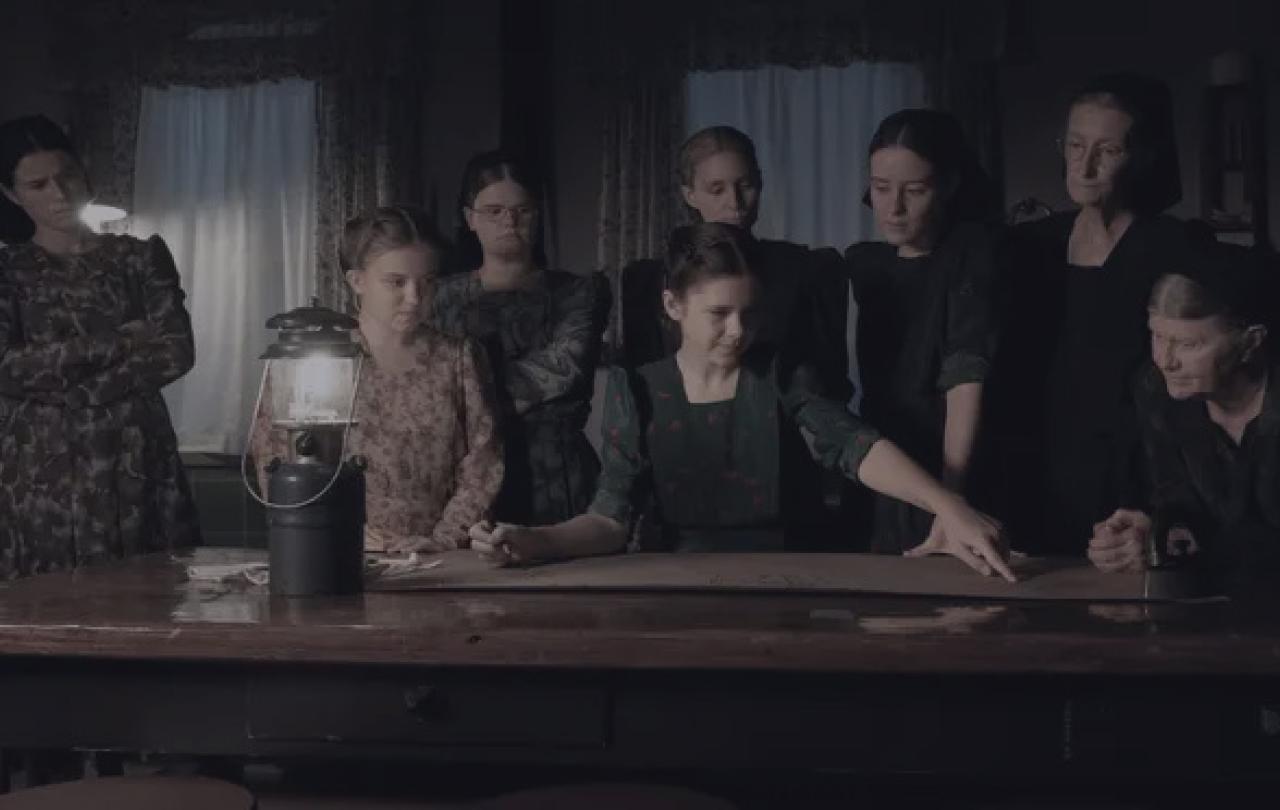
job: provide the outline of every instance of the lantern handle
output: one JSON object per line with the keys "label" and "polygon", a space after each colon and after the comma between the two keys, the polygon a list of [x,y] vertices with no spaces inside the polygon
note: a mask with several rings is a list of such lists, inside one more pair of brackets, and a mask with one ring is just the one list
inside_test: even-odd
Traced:
{"label": "lantern handle", "polygon": [[338,462],[333,475],[320,492],[304,501],[296,504],[278,504],[269,502],[269,496],[265,499],[256,492],[250,482],[247,473],[247,463],[250,441],[255,423],[259,414],[272,361],[268,360],[264,369],[251,420],[249,434],[245,440],[242,451],[240,469],[242,481],[250,495],[261,505],[270,509],[299,509],[312,505],[327,495],[338,479],[346,453],[348,438],[360,381],[363,357],[359,355],[356,359],[355,379],[348,407],[348,418],[344,427]]}

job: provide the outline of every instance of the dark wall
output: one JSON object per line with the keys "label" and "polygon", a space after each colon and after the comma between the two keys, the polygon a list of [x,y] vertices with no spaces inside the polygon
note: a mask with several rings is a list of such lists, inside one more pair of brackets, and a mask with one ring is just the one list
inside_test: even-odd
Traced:
{"label": "dark wall", "polygon": [[44,4],[11,0],[0,0],[0,19],[3,23],[3,35],[0,40],[3,67],[0,71],[0,121],[26,114],[44,114],[66,126],[70,118],[71,106],[69,89],[59,77],[49,45],[53,38],[54,28]]}
{"label": "dark wall", "polygon": [[1200,216],[1200,160],[1203,95],[1210,79],[1210,61],[1227,49],[1240,49],[1260,57],[1261,75],[1267,87],[1272,241],[1280,234],[1280,214],[1275,203],[1280,190],[1280,17],[1279,6],[1262,0],[1196,0],[1175,4],[1129,0],[1074,0],[1070,4],[1033,0],[1028,16],[1030,38],[1021,62],[1001,69],[1004,116],[1006,199],[1012,202],[1032,195],[1055,207],[1068,207],[1054,145],[1065,119],[1066,105],[1073,91],[1092,75],[1115,70],[1139,70],[1167,81],[1174,98],[1183,184],[1183,200],[1171,213],[1186,217]]}
{"label": "dark wall", "polygon": [[440,225],[450,234],[456,225],[455,205],[463,167],[472,153],[497,148],[501,136],[502,78],[500,0],[434,0],[437,12],[431,16],[436,22],[424,35],[424,46],[431,49],[430,73],[424,103],[424,159],[426,206],[437,210]]}

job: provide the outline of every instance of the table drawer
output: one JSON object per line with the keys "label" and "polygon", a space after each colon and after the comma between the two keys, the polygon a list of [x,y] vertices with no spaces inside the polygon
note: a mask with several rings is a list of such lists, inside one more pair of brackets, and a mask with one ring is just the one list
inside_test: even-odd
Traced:
{"label": "table drawer", "polygon": [[604,689],[585,685],[522,683],[519,679],[479,682],[430,676],[363,677],[343,678],[329,676],[300,678],[292,677],[253,680],[248,687],[249,736],[254,740],[439,745],[532,745],[552,747],[599,746],[605,744],[607,699]]}

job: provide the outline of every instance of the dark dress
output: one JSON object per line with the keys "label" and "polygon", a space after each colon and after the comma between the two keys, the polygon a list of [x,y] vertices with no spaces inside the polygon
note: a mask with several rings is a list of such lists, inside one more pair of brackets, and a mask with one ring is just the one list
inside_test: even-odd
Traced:
{"label": "dark dress", "polygon": [[1166,216],[1137,217],[1099,268],[1068,265],[1067,250],[1075,213],[1065,213],[1012,229],[997,294],[1001,339],[987,392],[985,436],[991,441],[992,506],[1009,528],[1014,546],[1034,554],[1083,554],[1094,525],[1122,506],[1141,506],[1141,453],[1132,399],[1133,382],[1150,353],[1145,311],[1154,281],[1185,255],[1188,243],[1183,224]]}
{"label": "dark dress", "polygon": [[493,509],[495,519],[526,525],[544,525],[564,521],[586,510],[594,493],[600,463],[583,432],[590,411],[595,374],[610,301],[607,280],[599,273],[583,276],[557,271],[543,271],[536,285],[519,291],[485,292],[475,271],[441,278],[434,293],[433,318],[438,328],[447,335],[473,338],[486,348],[496,380],[504,445],[505,477]]}
{"label": "dark dress", "polygon": [[105,236],[88,252],[73,256],[55,256],[32,243],[0,248],[0,464],[0,575],[10,578],[199,542],[196,514],[161,388],[185,374],[194,363],[193,337],[179,276],[167,247],[158,236],[145,241],[123,236]]}
{"label": "dark dress", "polygon": [[[846,253],[847,268],[858,310],[856,344],[863,391],[861,415],[935,477],[942,477],[947,391],[962,384],[983,382],[987,373],[994,344],[989,286],[995,269],[987,230],[978,225],[961,225],[952,230],[931,255],[915,258],[899,258],[896,247],[883,242],[854,244]],[[875,553],[897,554],[924,541],[934,520],[930,513],[890,497],[875,493],[870,548]]]}
{"label": "dark dress", "polygon": [[1280,364],[1271,365],[1261,411],[1247,426],[1238,445],[1210,416],[1202,399],[1176,400],[1168,395],[1163,376],[1154,366],[1148,366],[1135,387],[1135,399],[1150,477],[1148,507],[1160,535],[1170,526],[1183,525],[1192,532],[1209,562],[1223,571],[1264,568],[1273,588],[1280,576]]}
{"label": "dark dress", "polygon": [[642,550],[719,551],[812,550],[812,524],[821,494],[804,472],[810,453],[798,431],[802,427],[814,435],[814,451],[823,466],[853,478],[879,434],[846,411],[842,404],[817,396],[810,371],[780,372],[778,361],[762,350],[749,357],[741,369],[734,399],[718,403],[690,404],[674,356],[631,371],[611,369],[603,416],[603,471],[591,511],[611,518],[632,530],[635,546]]}

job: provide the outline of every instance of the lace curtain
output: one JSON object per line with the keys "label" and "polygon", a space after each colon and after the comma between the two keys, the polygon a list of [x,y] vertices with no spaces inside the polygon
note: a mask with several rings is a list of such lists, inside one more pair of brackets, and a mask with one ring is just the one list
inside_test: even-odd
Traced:
{"label": "lace curtain", "polygon": [[74,127],[99,198],[132,209],[135,153],[142,88],[180,85],[220,89],[299,77],[319,82],[316,123],[318,138],[315,273],[317,294],[324,304],[342,309],[350,306],[336,262],[343,222],[357,212],[379,203],[422,199],[421,104],[425,76],[424,55],[418,38],[425,27],[426,4],[412,0],[373,0],[360,4],[330,0],[212,0],[202,3],[155,0],[61,0],[57,15],[65,20],[71,53],[77,54],[70,78],[78,95]]}

